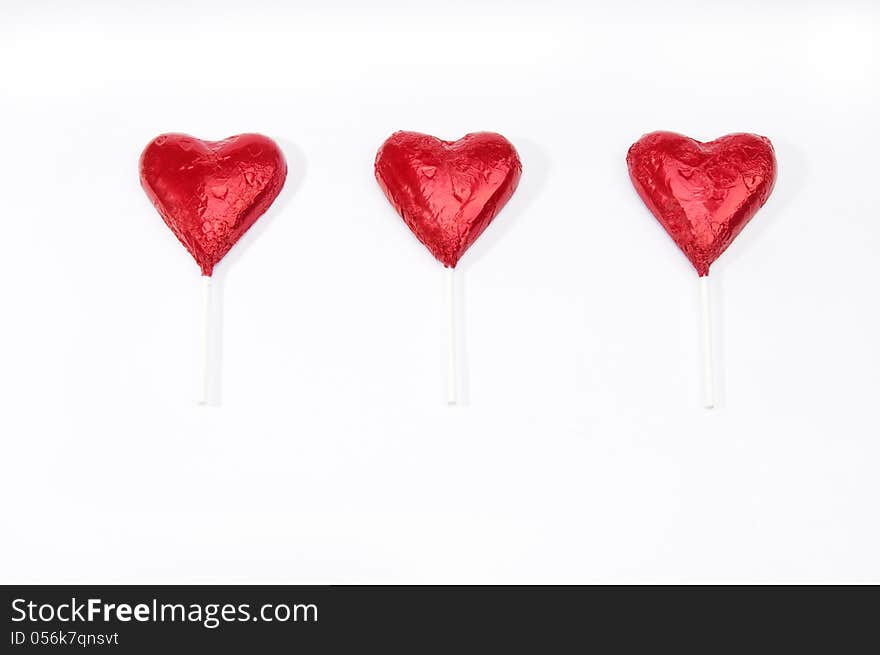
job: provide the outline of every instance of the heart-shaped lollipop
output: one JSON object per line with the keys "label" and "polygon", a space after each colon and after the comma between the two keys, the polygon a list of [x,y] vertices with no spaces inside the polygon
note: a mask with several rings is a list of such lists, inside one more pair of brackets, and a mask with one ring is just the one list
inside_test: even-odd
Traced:
{"label": "heart-shaped lollipop", "polygon": [[214,267],[241,237],[268,208],[280,192],[286,177],[286,164],[280,149],[270,138],[257,134],[243,134],[215,142],[200,140],[184,134],[162,134],[149,143],[140,157],[140,178],[142,186],[165,222],[201,267],[203,292],[202,313],[201,402],[206,404],[210,401],[214,368],[211,356],[213,339],[211,300],[212,296],[211,279]]}
{"label": "heart-shaped lollipop", "polygon": [[446,268],[446,301],[448,316],[448,352],[447,397],[450,404],[457,403],[457,382],[456,325],[454,295],[454,269],[460,258],[492,221],[517,188],[522,168],[518,155],[512,144],[499,134],[485,132],[468,134],[456,141],[444,141],[432,136],[413,132],[398,131],[386,140],[377,153],[374,170],[376,178],[388,199],[415,235]]}
{"label": "heart-shaped lollipop", "polygon": [[776,164],[773,147],[766,137],[746,133],[730,134],[705,144],[679,134],[661,131],[647,134],[632,145],[627,154],[627,163],[631,179],[640,197],[693,265],[699,275],[703,361],[704,404],[708,409],[715,405],[711,318],[709,295],[709,268],[725,250],[769,197],[776,178]]}
{"label": "heart-shaped lollipop", "polygon": [[444,141],[432,136],[413,132],[399,131],[390,136],[379,149],[375,162],[375,175],[386,196],[415,235],[445,267],[454,268],[461,257],[491,222],[516,189],[521,173],[521,162],[512,144],[499,134],[485,132],[468,134],[457,141]]}
{"label": "heart-shaped lollipop", "polygon": [[773,147],[766,137],[743,133],[728,135],[705,144],[679,134],[661,131],[647,134],[630,147],[627,162],[632,182],[643,201],[697,270],[700,276],[708,275],[710,265],[720,256],[769,197],[775,181],[776,167]]}
{"label": "heart-shaped lollipop", "polygon": [[285,180],[287,170],[284,158],[279,148],[270,138],[257,134],[243,134],[215,142],[205,141],[183,134],[162,134],[147,145],[140,159],[140,177],[142,186],[165,222],[195,259],[205,276],[211,276],[214,267],[240,238],[268,208],[280,192]]}

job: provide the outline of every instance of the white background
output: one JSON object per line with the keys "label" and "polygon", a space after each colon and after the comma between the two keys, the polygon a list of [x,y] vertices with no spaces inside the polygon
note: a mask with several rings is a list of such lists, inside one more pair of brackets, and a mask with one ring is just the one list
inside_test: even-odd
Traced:
{"label": "white background", "polygon": [[[0,579],[4,582],[485,582],[880,581],[880,420],[878,153],[878,4],[869,2],[449,2],[416,3],[120,2],[5,2],[0,13],[0,83],[2,221],[0,357]],[[196,407],[199,270],[157,215],[138,184],[137,157],[150,138],[168,130],[214,139],[253,130],[276,138],[289,158],[290,178],[276,203],[215,271],[223,299],[221,406]],[[631,190],[624,153],[640,135],[660,128],[707,140],[738,130],[770,136],[781,168],[774,195],[712,270],[721,407],[701,409],[697,275]],[[446,407],[442,268],[396,216],[373,180],[372,163],[378,145],[398,128],[454,139],[469,131],[498,130],[518,147],[525,171],[517,194],[459,265],[466,405]]]}

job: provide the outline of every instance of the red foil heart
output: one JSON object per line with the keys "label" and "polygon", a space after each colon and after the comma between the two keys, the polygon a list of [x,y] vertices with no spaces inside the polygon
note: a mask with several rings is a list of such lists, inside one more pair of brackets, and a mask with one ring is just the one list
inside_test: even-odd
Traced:
{"label": "red foil heart", "polygon": [[655,132],[643,136],[628,151],[627,162],[631,179],[640,197],[697,270],[699,276],[708,275],[710,266],[732,242],[770,195],[776,178],[776,164],[773,148],[768,138],[752,134],[733,134],[705,143],[672,132]]}
{"label": "red foil heart", "polygon": [[461,257],[491,222],[516,189],[521,173],[521,163],[513,145],[498,133],[471,133],[456,141],[444,141],[432,136],[413,132],[398,131],[387,139],[378,151],[375,162],[375,175],[386,196],[415,235],[445,267],[454,268]]}
{"label": "red foil heart", "polygon": [[257,134],[243,134],[215,142],[203,141],[184,134],[162,134],[147,145],[140,159],[140,177],[143,188],[166,223],[198,263],[203,275],[210,276],[214,267],[240,238],[269,207],[283,186],[287,170],[284,158],[279,148],[270,138]]}

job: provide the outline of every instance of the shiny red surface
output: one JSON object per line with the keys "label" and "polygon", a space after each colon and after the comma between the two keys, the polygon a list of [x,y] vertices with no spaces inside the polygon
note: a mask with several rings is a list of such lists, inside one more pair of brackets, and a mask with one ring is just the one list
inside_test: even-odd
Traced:
{"label": "shiny red surface", "polygon": [[515,148],[502,135],[491,133],[473,133],[451,142],[420,133],[399,131],[388,138],[378,151],[375,163],[375,175],[386,196],[416,236],[445,267],[455,267],[460,258],[491,222],[516,189],[521,173],[521,164]]}
{"label": "shiny red surface", "polygon": [[672,132],[655,132],[643,136],[628,151],[627,162],[632,182],[643,201],[695,267],[700,276],[708,275],[711,265],[725,250],[769,197],[776,178],[776,164],[773,147],[766,137],[750,134],[733,134],[705,143]]}
{"label": "shiny red surface", "polygon": [[242,134],[218,142],[203,141],[184,134],[162,134],[147,145],[140,159],[140,177],[143,188],[166,223],[198,263],[204,275],[211,275],[214,267],[238,240],[268,208],[281,190],[286,176],[286,163],[278,146],[269,138],[256,134]]}

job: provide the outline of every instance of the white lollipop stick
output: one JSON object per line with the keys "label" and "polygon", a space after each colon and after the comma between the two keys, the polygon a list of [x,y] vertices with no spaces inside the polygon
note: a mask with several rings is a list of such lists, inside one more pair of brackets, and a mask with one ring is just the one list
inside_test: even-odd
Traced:
{"label": "white lollipop stick", "polygon": [[714,374],[712,344],[710,293],[709,277],[707,275],[699,277],[699,289],[701,313],[703,364],[703,396],[705,408],[710,409],[715,407]]}
{"label": "white lollipop stick", "polygon": [[202,305],[201,356],[201,372],[200,381],[201,385],[199,403],[204,405],[208,404],[210,398],[211,380],[210,353],[211,321],[211,297],[212,293],[211,276],[203,275],[201,279],[202,281]]}
{"label": "white lollipop stick", "polygon": [[446,268],[446,278],[445,291],[448,320],[447,328],[448,332],[447,393],[447,400],[448,404],[453,405],[457,403],[457,373],[456,340],[456,325],[454,299],[454,285],[455,281],[454,268]]}

